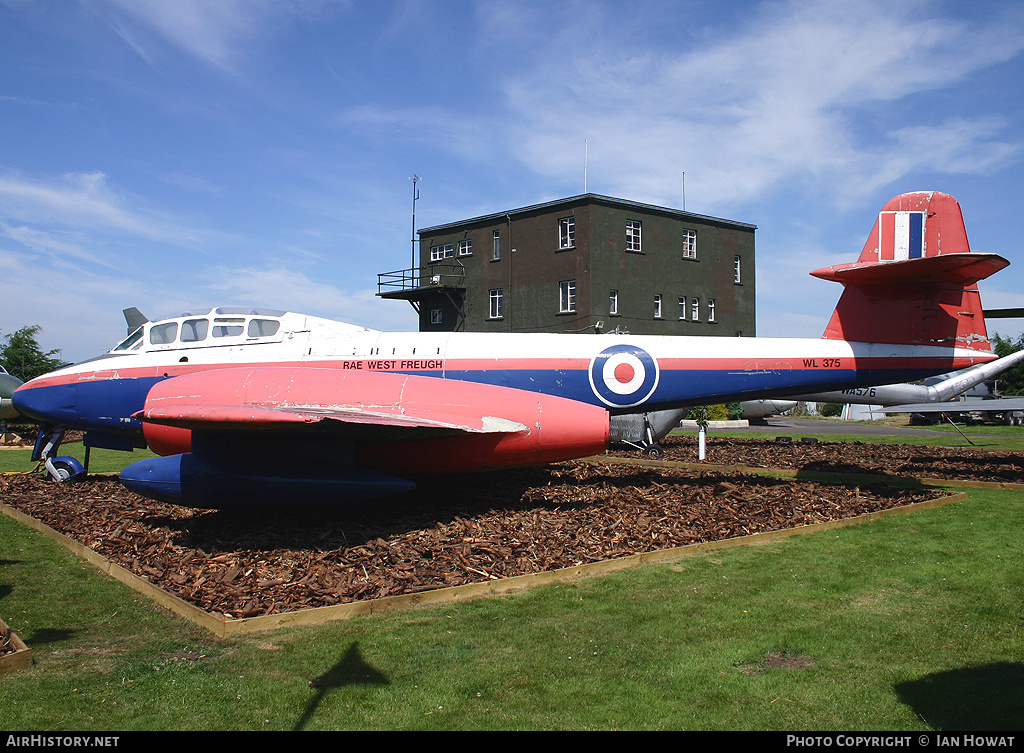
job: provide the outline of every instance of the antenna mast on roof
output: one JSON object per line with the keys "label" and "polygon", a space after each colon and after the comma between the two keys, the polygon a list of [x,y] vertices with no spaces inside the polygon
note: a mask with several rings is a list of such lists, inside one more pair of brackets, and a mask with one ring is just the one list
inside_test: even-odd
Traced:
{"label": "antenna mast on roof", "polygon": [[411,269],[417,268],[416,259],[416,203],[419,197],[417,185],[421,178],[415,174],[410,178],[413,182],[412,215],[412,238],[411,242],[412,246],[411,257]]}
{"label": "antenna mast on roof", "polygon": [[584,168],[584,193],[587,193],[587,180],[588,158],[588,141],[589,140],[585,139],[585,145]]}

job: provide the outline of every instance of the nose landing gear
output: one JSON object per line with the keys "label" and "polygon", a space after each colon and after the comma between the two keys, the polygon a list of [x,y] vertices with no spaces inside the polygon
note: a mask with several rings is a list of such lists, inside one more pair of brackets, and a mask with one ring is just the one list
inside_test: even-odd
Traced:
{"label": "nose landing gear", "polygon": [[41,425],[32,457],[33,461],[42,462],[52,479],[61,483],[77,481],[87,476],[87,470],[76,458],[69,456],[55,456],[64,436],[65,429],[48,425]]}

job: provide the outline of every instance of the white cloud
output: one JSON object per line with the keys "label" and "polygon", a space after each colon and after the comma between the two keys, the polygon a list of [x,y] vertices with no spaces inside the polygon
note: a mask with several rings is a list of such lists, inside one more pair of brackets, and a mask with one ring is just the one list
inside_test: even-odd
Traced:
{"label": "white cloud", "polygon": [[913,169],[933,165],[938,155],[945,169],[976,172],[985,170],[997,160],[1015,154],[1018,144],[998,141],[1001,122],[968,114],[908,127],[903,98],[960,83],[975,72],[1019,54],[1024,44],[1019,24],[993,22],[974,25],[931,16],[933,6],[922,3],[796,1],[763,5],[731,38],[709,44],[695,38],[686,48],[657,47],[628,54],[614,28],[592,42],[592,52],[570,56],[561,49],[550,49],[527,75],[510,75],[506,83],[507,100],[517,122],[513,129],[522,159],[544,175],[563,178],[578,175],[584,139],[588,139],[593,190],[661,202],[679,195],[680,173],[686,171],[688,196],[697,196],[703,208],[724,208],[759,196],[782,183],[828,184],[835,193],[863,195]]}
{"label": "white cloud", "polygon": [[151,35],[158,37],[165,43],[209,65],[227,72],[235,72],[243,60],[250,56],[268,30],[292,17],[301,16],[314,18],[333,9],[351,7],[349,0],[79,0],[87,7],[105,18],[116,33],[145,60],[152,62],[155,56]]}
{"label": "white cloud", "polygon": [[167,42],[206,63],[230,71],[236,64],[244,42],[252,38],[261,26],[264,14],[275,3],[258,0],[218,0],[212,3],[201,0],[87,0],[86,6],[102,13],[107,18],[115,32],[145,60],[150,61],[154,58],[144,31],[155,33]]}
{"label": "white cloud", "polygon": [[164,239],[181,231],[167,223],[129,208],[125,199],[109,188],[105,175],[97,171],[89,173],[69,173],[58,179],[38,178],[27,178],[15,171],[0,171],[0,218],[10,221],[36,222],[79,227],[102,227],[124,231],[151,239]]}
{"label": "white cloud", "polygon": [[1007,128],[1004,120],[993,118],[982,118],[971,121],[965,118],[953,118],[936,125],[923,125],[906,127],[895,131],[893,135],[904,151],[914,155],[914,161],[920,164],[929,164],[935,171],[965,174],[981,174],[995,169],[1020,156],[1022,144],[998,140],[997,136]]}
{"label": "white cloud", "polygon": [[0,221],[0,235],[8,237],[30,250],[48,257],[48,264],[63,264],[66,258],[104,266],[111,269],[119,268],[117,262],[89,249],[83,242],[79,233],[64,233],[21,226],[14,227]]}

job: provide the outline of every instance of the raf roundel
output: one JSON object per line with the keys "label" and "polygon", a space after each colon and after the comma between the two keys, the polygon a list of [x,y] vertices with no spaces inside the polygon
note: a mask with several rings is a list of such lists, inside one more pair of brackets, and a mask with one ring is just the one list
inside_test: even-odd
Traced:
{"label": "raf roundel", "polygon": [[592,360],[589,370],[590,382],[595,395],[604,403],[613,407],[629,407],[641,404],[649,398],[657,386],[659,379],[659,369],[656,360],[643,349],[632,345],[620,344],[605,349]]}

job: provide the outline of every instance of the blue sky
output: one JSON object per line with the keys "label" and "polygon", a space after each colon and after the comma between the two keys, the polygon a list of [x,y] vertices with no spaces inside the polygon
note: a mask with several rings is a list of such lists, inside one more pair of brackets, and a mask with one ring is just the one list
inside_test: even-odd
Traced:
{"label": "blue sky", "polygon": [[[410,266],[412,175],[421,176],[418,228],[584,192],[584,151],[590,192],[674,207],[687,210],[757,224],[758,335],[818,337],[830,314],[840,287],[808,276],[812,268],[855,260],[884,201],[907,190],[938,190],[959,198],[973,249],[1004,254],[1013,264],[981,285],[985,307],[1024,307],[1024,258],[1018,241],[1024,209],[1024,5],[1017,0],[971,2],[784,0],[780,2],[615,2],[311,0],[0,0],[0,334],[40,323],[40,345],[76,362],[107,349],[125,334],[121,309],[135,305],[153,318],[222,305],[255,305],[299,311],[384,329],[415,329],[409,304],[375,298],[377,274]],[[990,330],[1016,337],[1024,322],[990,321]]]}

